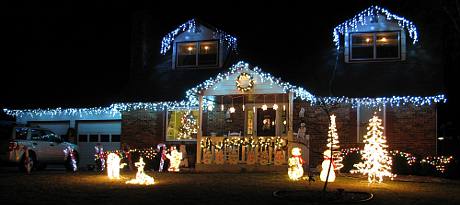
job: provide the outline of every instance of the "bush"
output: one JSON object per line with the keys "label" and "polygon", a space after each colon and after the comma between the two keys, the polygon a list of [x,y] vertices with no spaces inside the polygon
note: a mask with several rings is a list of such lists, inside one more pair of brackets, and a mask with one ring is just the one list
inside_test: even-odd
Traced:
{"label": "bush", "polygon": [[353,165],[356,164],[358,164],[361,160],[362,155],[358,152],[353,152],[343,157],[343,161],[342,162],[344,166],[340,171],[340,172],[345,173],[349,173],[350,171],[350,170],[354,169]]}
{"label": "bush", "polygon": [[439,173],[434,165],[428,163],[424,163],[418,162],[415,166],[414,171],[415,169],[415,175],[426,176],[438,176],[439,174]]}
{"label": "bush", "polygon": [[443,175],[443,177],[454,179],[460,179],[460,164],[459,160],[455,159],[454,160],[446,166],[446,170]]}
{"label": "bush", "polygon": [[414,173],[413,169],[413,165],[409,165],[407,160],[405,157],[398,155],[393,155],[392,158],[392,172],[393,174],[404,175],[412,174]]}

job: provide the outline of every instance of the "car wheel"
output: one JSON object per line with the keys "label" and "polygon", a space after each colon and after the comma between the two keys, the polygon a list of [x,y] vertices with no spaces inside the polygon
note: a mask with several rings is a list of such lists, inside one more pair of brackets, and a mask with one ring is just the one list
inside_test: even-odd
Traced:
{"label": "car wheel", "polygon": [[31,151],[29,151],[29,159],[27,160],[25,155],[23,155],[20,162],[18,168],[19,166],[19,171],[24,172],[30,173],[37,165],[37,161],[35,153]]}

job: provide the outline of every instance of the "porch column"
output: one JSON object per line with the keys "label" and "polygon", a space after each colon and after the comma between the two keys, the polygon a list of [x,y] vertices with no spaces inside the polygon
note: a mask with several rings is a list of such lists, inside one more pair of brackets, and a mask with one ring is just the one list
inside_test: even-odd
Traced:
{"label": "porch column", "polygon": [[288,133],[287,138],[289,143],[288,144],[288,156],[291,157],[291,150],[293,146],[292,141],[293,143],[293,112],[294,108],[293,99],[294,99],[293,92],[289,92],[288,95]]}
{"label": "porch column", "polygon": [[199,113],[198,120],[197,141],[196,161],[196,165],[197,164],[201,163],[201,147],[202,129],[202,117],[203,107],[202,109],[203,101],[203,96],[201,95],[199,95]]}

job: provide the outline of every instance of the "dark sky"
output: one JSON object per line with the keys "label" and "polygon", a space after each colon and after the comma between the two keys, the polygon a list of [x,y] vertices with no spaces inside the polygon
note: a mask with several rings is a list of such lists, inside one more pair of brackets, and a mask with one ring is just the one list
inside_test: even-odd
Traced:
{"label": "dark sky", "polygon": [[331,32],[334,26],[373,4],[377,4],[387,8],[395,13],[407,13],[422,12],[437,4],[427,5],[413,4],[419,1],[373,1],[355,0],[340,4],[335,1],[323,1],[319,2],[301,1],[294,3],[285,1],[277,2],[265,1],[249,4],[245,1],[236,3],[213,1],[198,4],[194,2],[180,3],[176,1],[153,1],[133,3],[121,2],[117,3],[109,2],[84,4],[80,3],[27,3],[5,4],[0,11],[1,18],[3,59],[0,63],[0,107],[16,108],[57,106],[74,107],[105,106],[117,100],[113,99],[127,83],[130,69],[132,26],[132,15],[141,10],[146,10],[153,14],[158,42],[157,47],[159,51],[162,36],[190,18],[197,17],[213,25],[238,37],[240,56],[254,64],[264,66],[272,64],[286,66],[304,64],[314,61],[315,53],[307,48],[291,48],[296,42],[308,39],[311,43],[311,47],[331,46],[332,42]]}

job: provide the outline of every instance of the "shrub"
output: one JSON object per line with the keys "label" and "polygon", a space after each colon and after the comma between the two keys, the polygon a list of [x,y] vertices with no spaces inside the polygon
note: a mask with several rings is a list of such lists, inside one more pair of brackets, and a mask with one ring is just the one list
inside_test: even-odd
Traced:
{"label": "shrub", "polygon": [[356,164],[358,164],[361,160],[362,155],[358,152],[352,152],[343,157],[343,161],[342,162],[344,166],[340,171],[340,172],[345,173],[349,173],[350,171],[350,170],[354,169],[353,165]]}
{"label": "shrub", "polygon": [[404,157],[400,155],[393,155],[392,158],[392,173],[395,174],[402,175],[413,174],[413,165],[409,165],[408,160]]}

